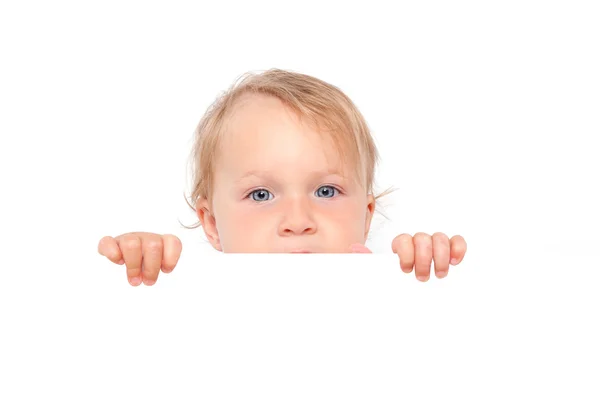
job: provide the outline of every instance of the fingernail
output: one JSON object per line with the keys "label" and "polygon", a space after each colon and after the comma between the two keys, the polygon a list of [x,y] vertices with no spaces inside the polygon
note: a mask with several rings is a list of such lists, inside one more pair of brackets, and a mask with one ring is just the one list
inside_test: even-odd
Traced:
{"label": "fingernail", "polygon": [[148,279],[144,279],[144,284],[147,286],[151,286],[157,281],[149,279]]}
{"label": "fingernail", "polygon": [[440,272],[436,272],[436,276],[439,278],[443,278],[447,276],[447,272],[445,271],[438,271]]}
{"label": "fingernail", "polygon": [[458,262],[458,260],[454,258],[453,257],[450,261],[450,262],[452,265],[456,265]]}
{"label": "fingernail", "polygon": [[130,277],[129,280],[130,284],[134,286],[137,286],[141,284],[141,280],[139,276],[134,276],[136,277]]}
{"label": "fingernail", "polygon": [[429,277],[427,276],[417,276],[417,279],[423,282],[424,282],[428,281]]}

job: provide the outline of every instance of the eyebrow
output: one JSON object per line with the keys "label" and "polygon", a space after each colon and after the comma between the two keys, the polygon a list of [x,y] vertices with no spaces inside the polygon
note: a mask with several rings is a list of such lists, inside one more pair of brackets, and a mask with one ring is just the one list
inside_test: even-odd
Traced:
{"label": "eyebrow", "polygon": [[[240,182],[251,177],[256,177],[266,179],[275,180],[278,174],[267,171],[257,170],[252,170],[247,172],[235,181]],[[346,178],[339,171],[334,169],[328,170],[316,170],[309,173],[308,176],[311,178],[315,178],[335,175],[343,179]]]}

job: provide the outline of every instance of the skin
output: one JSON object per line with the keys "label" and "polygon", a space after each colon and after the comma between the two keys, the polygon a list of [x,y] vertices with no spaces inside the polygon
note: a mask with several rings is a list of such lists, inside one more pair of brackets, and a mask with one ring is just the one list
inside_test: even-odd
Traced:
{"label": "skin", "polygon": [[[209,242],[216,250],[228,253],[283,253],[302,252],[325,253],[372,253],[365,245],[375,207],[374,197],[366,191],[365,182],[349,173],[353,166],[344,164],[336,150],[326,137],[306,124],[295,114],[276,98],[255,95],[242,100],[231,118],[216,161],[212,204],[201,198],[196,205],[197,213]],[[131,285],[154,285],[160,272],[169,273],[176,267],[182,248],[181,242],[176,236],[142,232],[133,232],[115,237],[106,236],[99,241],[98,252],[116,264],[126,264],[128,279]],[[392,240],[392,251],[399,255],[401,270],[408,274],[414,270],[417,278],[425,283],[429,278],[433,260],[436,276],[443,279],[448,273],[450,264],[456,265],[461,262],[466,251],[466,241],[460,236],[448,237],[440,232],[430,235],[420,232],[413,236],[406,234],[399,235]]]}
{"label": "skin", "polygon": [[333,145],[325,136],[302,123],[301,119],[274,97],[254,96],[250,99],[243,100],[230,120],[215,167],[213,201],[212,209],[205,198],[197,203],[198,215],[208,239],[214,248],[225,253],[283,253],[303,251],[317,253],[347,253],[351,244],[365,243],[375,207],[374,197],[366,193],[364,183],[349,173],[351,166],[343,163]]}

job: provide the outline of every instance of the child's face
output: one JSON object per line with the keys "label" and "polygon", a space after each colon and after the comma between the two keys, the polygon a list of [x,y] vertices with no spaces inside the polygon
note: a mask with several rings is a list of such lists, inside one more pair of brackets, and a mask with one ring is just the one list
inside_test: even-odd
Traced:
{"label": "child's face", "polygon": [[[264,96],[246,96],[246,101],[240,102],[230,120],[216,160],[213,197],[213,218],[208,216],[203,225],[209,239],[216,249],[229,253],[317,252],[321,253],[348,252],[352,243],[365,243],[375,205],[373,195],[367,195],[364,184],[354,177],[344,178],[337,169],[340,159],[334,146],[323,139],[321,134],[302,124],[296,115],[275,98]],[[346,171],[353,172],[352,165],[344,165]]]}

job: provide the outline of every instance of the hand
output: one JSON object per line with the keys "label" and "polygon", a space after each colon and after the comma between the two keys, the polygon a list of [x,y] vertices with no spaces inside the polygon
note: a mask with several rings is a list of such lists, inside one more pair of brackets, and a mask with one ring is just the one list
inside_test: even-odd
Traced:
{"label": "hand", "polygon": [[[449,264],[458,265],[463,259],[467,249],[466,241],[459,235],[454,236],[450,239],[444,234],[439,232],[431,236],[421,232],[414,235],[414,239],[410,234],[402,234],[397,236],[392,242],[392,248],[393,252],[399,255],[401,270],[406,273],[411,273],[414,266],[416,278],[424,282],[429,281],[432,259],[434,262],[436,276],[440,279],[448,275]],[[355,244],[351,246],[351,253],[372,253],[369,249],[360,244]]]}
{"label": "hand", "polygon": [[133,286],[139,286],[143,280],[144,285],[151,286],[157,281],[159,270],[165,273],[170,273],[175,267],[179,259],[182,249],[181,241],[174,235],[164,235],[142,232],[135,232],[114,237],[107,236],[101,239],[98,245],[98,252],[116,264],[126,264],[126,270],[129,283]]}

